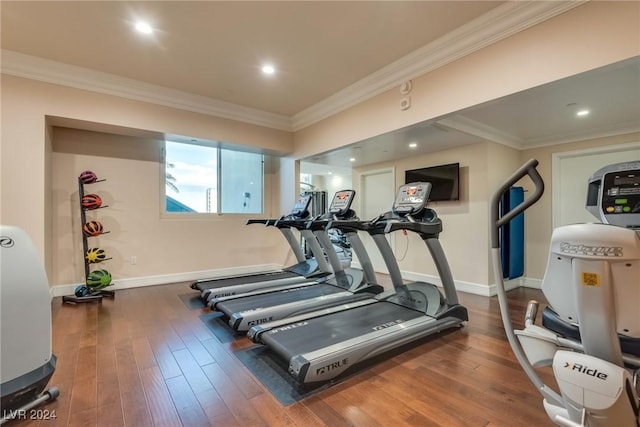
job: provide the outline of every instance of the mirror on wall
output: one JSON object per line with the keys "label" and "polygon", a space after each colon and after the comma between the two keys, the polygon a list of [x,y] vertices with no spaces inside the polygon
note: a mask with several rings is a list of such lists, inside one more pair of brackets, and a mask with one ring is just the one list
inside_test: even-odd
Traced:
{"label": "mirror on wall", "polygon": [[302,173],[316,173],[317,168],[341,167],[345,170],[427,154],[486,141],[491,141],[518,149],[526,149],[635,132],[640,131],[640,57],[634,57],[626,60],[500,98],[437,118],[418,123],[361,141],[341,148],[302,159],[301,168]]}

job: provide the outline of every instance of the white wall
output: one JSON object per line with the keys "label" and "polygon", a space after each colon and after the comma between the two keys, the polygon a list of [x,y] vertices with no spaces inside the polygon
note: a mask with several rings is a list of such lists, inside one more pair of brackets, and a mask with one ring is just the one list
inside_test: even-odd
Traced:
{"label": "white wall", "polygon": [[[428,206],[436,211],[443,223],[443,231],[440,236],[440,240],[449,262],[455,280],[462,285],[460,289],[483,294],[489,294],[490,275],[488,251],[488,195],[490,191],[489,176],[498,175],[502,178],[507,177],[506,172],[499,174],[494,168],[490,174],[489,151],[502,151],[504,148],[494,148],[492,143],[480,143],[469,146],[445,150],[427,155],[413,157],[389,163],[381,163],[354,170],[354,185],[358,191],[359,175],[368,171],[394,166],[396,172],[395,183],[403,183],[405,170],[451,163],[460,162],[460,201],[434,202]],[[402,272],[420,274],[437,277],[437,271],[422,240],[411,232],[407,237],[400,233],[394,233],[396,255],[399,259],[406,252],[405,258],[398,261]],[[504,147],[505,152],[511,150],[517,155],[517,151]]]}
{"label": "white wall", "polygon": [[525,219],[526,265],[526,273],[528,277],[541,280],[545,271],[551,235],[553,229],[552,216],[552,190],[553,186],[552,159],[553,154],[596,147],[600,148],[612,145],[636,143],[640,140],[640,133],[636,132],[612,137],[599,138],[567,144],[542,147],[526,150],[521,153],[521,159],[536,158],[540,163],[538,169],[546,185],[544,194],[539,202],[530,208]]}
{"label": "white wall", "polygon": [[[86,212],[87,220],[99,220],[110,233],[88,239],[90,247],[102,247],[112,259],[99,265],[112,273],[114,281],[131,278],[170,275],[235,267],[284,263],[288,247],[277,230],[256,225],[245,226],[248,217],[272,216],[272,194],[279,192],[279,179],[273,170],[266,169],[265,180],[266,215],[244,214],[212,215],[205,218],[189,215],[169,218],[161,216],[162,206],[162,165],[160,157],[161,140],[83,131],[56,127],[53,132],[52,176],[53,266],[49,279],[52,284],[67,284],[81,281],[84,277],[81,227],[77,178],[82,170],[92,170],[104,181],[85,186],[85,192],[99,194],[107,208]],[[128,262],[133,255],[137,258],[136,265]]]}
{"label": "white wall", "polygon": [[[33,239],[50,277],[55,269],[52,263],[55,242],[52,231],[55,214],[49,207],[54,202],[51,198],[53,190],[50,186],[54,175],[52,145],[47,138],[47,123],[63,123],[79,124],[84,128],[115,129],[119,132],[135,134],[168,134],[183,135],[206,140],[219,140],[256,147],[270,153],[286,154],[292,150],[292,135],[286,132],[174,109],[61,86],[14,77],[2,74],[0,83],[2,87],[1,107],[0,194],[0,222],[22,227]],[[201,236],[197,227],[191,226],[190,230],[196,237]],[[279,194],[270,194],[271,200],[279,203]],[[219,259],[228,260],[224,251]],[[280,209],[265,212],[270,216]],[[245,258],[240,258],[240,264],[246,264]],[[278,193],[280,187],[276,186],[274,192]],[[200,265],[205,268],[204,260]]]}
{"label": "white wall", "polygon": [[[53,152],[45,132],[52,117],[164,134],[174,134],[243,144],[289,156],[278,165],[279,194],[272,194],[273,214],[291,208],[289,198],[297,194],[296,182],[299,170],[295,160],[338,147],[552,81],[639,55],[640,2],[590,2],[415,79],[412,94],[412,107],[404,112],[398,109],[398,90],[391,90],[293,134],[266,128],[92,92],[2,75],[0,175],[0,222],[24,227],[34,240],[44,262],[55,254],[54,219],[68,209],[57,203],[69,203],[68,214],[71,219],[71,199],[57,191],[73,192],[64,175],[72,172],[54,166],[81,164],[90,168],[102,165],[124,170],[123,174],[136,178],[135,162],[108,155],[92,164],[100,155]],[[479,255],[473,250],[486,244],[487,228],[474,235],[466,246],[447,240],[451,229],[464,236],[471,221],[486,225],[486,198],[490,186],[503,173],[493,174],[491,149],[486,146],[483,155],[472,159],[447,151],[434,155],[434,163],[449,163],[459,156],[469,167],[467,203],[437,207],[446,221],[442,240],[452,259],[466,260],[466,265],[456,266],[454,273],[463,280],[475,281],[490,280],[486,254]],[[527,235],[527,271],[537,276],[540,271],[539,253],[545,252],[550,231],[550,210],[547,199],[534,213],[541,219]],[[197,239],[201,234],[202,224],[166,223],[163,233],[171,237],[190,236]],[[209,261],[199,250],[199,261],[189,259],[182,265],[160,266],[160,272],[175,268],[199,268]],[[56,281],[72,277],[66,266],[54,266],[47,260],[48,272],[56,271]],[[403,268],[429,271],[430,267],[417,261],[407,261]],[[122,274],[144,274],[153,268],[140,263],[136,273],[122,268]],[[221,249],[214,254],[230,265],[244,260],[227,258]],[[142,243],[130,248],[122,247],[123,254],[143,250]],[[114,199],[129,192],[110,186]],[[61,189],[49,188],[54,176]],[[223,239],[230,238],[220,226]]]}
{"label": "white wall", "polygon": [[367,139],[393,130],[438,117],[537,86],[640,55],[638,36],[640,32],[640,2],[588,2],[578,7],[412,80],[411,108],[402,112],[399,107],[401,95],[396,87],[295,133],[295,157],[303,158]]}

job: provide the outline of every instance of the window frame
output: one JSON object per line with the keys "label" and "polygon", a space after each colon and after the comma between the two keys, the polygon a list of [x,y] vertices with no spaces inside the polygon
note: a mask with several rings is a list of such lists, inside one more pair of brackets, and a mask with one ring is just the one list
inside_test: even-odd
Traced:
{"label": "window frame", "polygon": [[[241,217],[264,217],[265,213],[265,186],[266,182],[265,169],[265,165],[266,159],[264,153],[257,153],[250,151],[230,148],[229,146],[222,147],[217,142],[215,145],[203,143],[181,141],[174,139],[167,139],[162,141],[160,149],[160,195],[159,193],[160,215],[160,219],[211,220],[216,218],[226,216]],[[216,212],[177,212],[167,211],[166,207],[168,194],[167,187],[167,155],[166,142],[190,145],[202,146],[216,150],[216,193],[215,198]],[[222,204],[222,194],[221,190],[223,177],[222,166],[222,150],[253,154],[260,156],[261,172],[261,183],[260,187],[261,195],[260,212],[220,212]]]}

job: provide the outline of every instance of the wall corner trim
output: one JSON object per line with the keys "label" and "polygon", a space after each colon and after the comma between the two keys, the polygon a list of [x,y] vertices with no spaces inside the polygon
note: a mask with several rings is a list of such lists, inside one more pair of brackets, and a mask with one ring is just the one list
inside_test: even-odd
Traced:
{"label": "wall corner trim", "polygon": [[[114,281],[114,285],[107,288],[107,290],[114,291],[148,286],[161,285],[183,282],[189,282],[201,279],[214,278],[221,278],[227,276],[232,276],[238,274],[248,274],[261,272],[276,271],[283,267],[278,264],[263,264],[230,268],[177,273],[161,275],[130,278],[118,280],[117,277]],[[50,291],[52,298],[64,296],[73,295],[75,288],[80,284],[63,284],[51,286]],[[185,285],[185,293],[190,289]]]}

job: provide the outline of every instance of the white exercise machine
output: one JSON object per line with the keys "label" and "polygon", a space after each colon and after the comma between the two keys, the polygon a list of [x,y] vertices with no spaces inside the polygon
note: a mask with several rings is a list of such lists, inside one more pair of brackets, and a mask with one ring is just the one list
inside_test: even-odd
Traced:
{"label": "white exercise machine", "polygon": [[47,277],[34,245],[28,235],[18,227],[0,225],[0,384],[2,417],[0,424],[13,419],[38,419],[53,418],[56,411],[47,413],[41,410],[36,413],[31,409],[47,401],[56,399],[59,394],[58,388],[53,387],[45,389],[55,369],[56,359],[52,353],[51,326],[51,303]]}
{"label": "white exercise machine", "polygon": [[[639,427],[640,317],[640,161],[610,165],[597,171],[589,180],[587,207],[602,223],[576,224],[559,227],[552,233],[550,251],[542,289],[549,306],[544,310],[540,327],[536,322],[539,302],[530,300],[526,313],[524,330],[514,330],[510,320],[500,257],[500,228],[532,205],[543,195],[544,184],[536,168],[538,161],[530,160],[510,177],[493,196],[491,203],[491,232],[493,267],[504,326],[510,344],[520,364],[543,397],[543,405],[550,419],[558,425],[569,427],[600,426]],[[499,207],[502,194],[526,175],[536,184],[533,194],[500,218]],[[552,366],[559,392],[544,383],[537,374],[536,368]]]}

